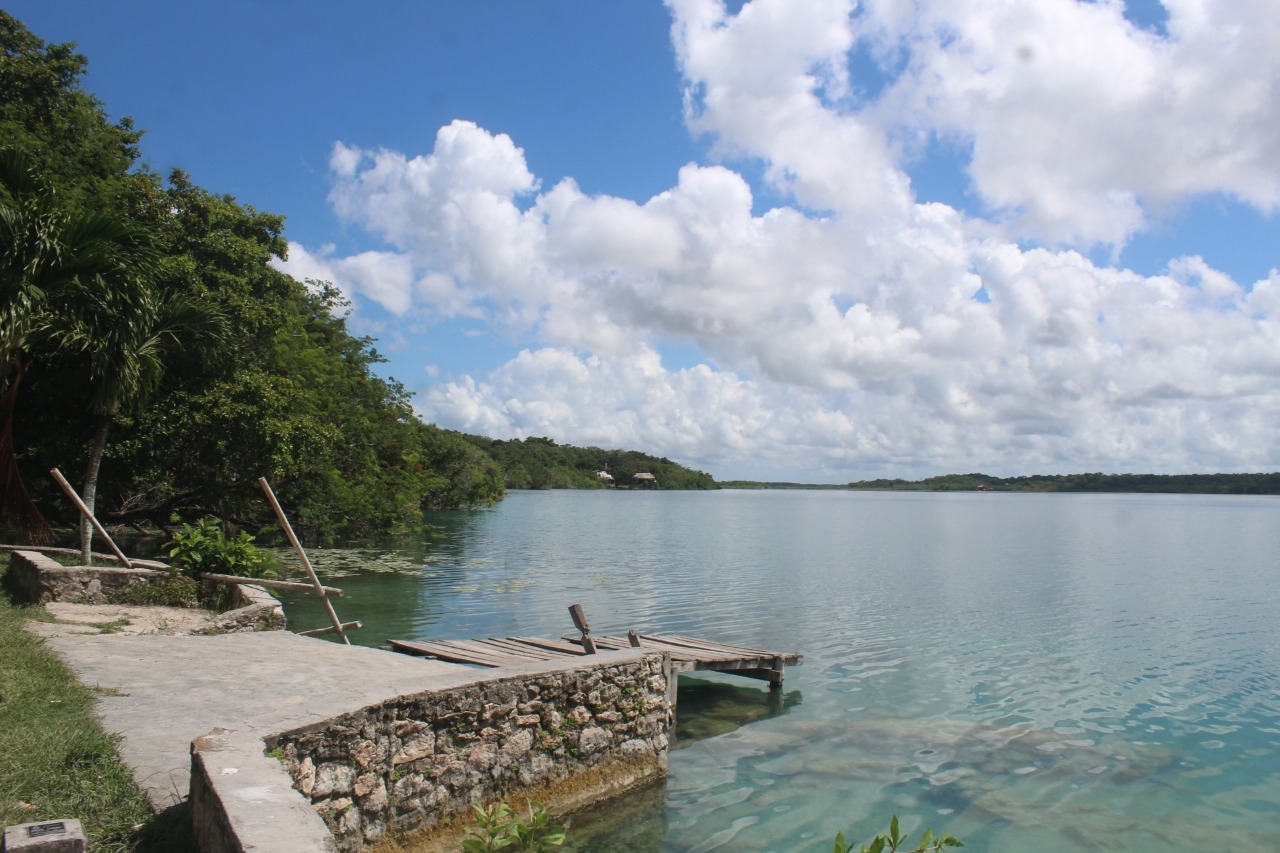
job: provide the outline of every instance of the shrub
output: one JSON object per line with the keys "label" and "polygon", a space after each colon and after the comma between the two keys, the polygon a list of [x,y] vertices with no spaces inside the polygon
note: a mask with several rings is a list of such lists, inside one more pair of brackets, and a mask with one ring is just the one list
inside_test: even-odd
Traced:
{"label": "shrub", "polygon": [[[864,844],[858,852],[847,843],[842,832],[835,840],[833,853],[899,853],[900,847],[906,843],[906,836],[900,833],[898,817],[893,815],[888,832],[877,835],[869,845]],[[935,837],[931,829],[926,829],[918,847],[908,852],[904,847],[900,853],[935,853],[945,847],[964,847],[963,843],[952,835],[946,834]]]}
{"label": "shrub", "polygon": [[471,825],[462,843],[464,853],[550,853],[565,842],[565,827],[551,823],[550,814],[541,803],[529,802],[528,807],[528,820],[523,818],[505,803],[497,803],[486,810],[478,805],[472,805],[473,816]]}
{"label": "shrub", "polygon": [[210,517],[201,520],[195,526],[184,524],[168,545],[168,553],[174,568],[194,577],[203,572],[216,573],[248,578],[274,577],[276,564],[273,557],[253,544],[254,537],[242,531],[235,537],[226,536],[219,521]]}

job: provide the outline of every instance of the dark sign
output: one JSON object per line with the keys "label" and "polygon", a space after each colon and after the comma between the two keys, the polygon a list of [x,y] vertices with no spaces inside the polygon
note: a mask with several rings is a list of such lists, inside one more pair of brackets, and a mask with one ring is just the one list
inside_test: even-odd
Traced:
{"label": "dark sign", "polygon": [[27,834],[30,838],[57,835],[61,835],[66,833],[66,826],[65,822],[53,822],[47,823],[31,825],[27,827]]}

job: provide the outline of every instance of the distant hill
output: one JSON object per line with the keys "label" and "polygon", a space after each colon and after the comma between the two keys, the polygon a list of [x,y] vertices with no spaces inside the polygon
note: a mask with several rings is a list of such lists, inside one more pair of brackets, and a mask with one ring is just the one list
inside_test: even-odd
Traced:
{"label": "distant hill", "polygon": [[843,484],[809,484],[786,482],[769,482],[738,480],[722,481],[718,484],[721,489],[764,490],[847,490],[850,486]]}
{"label": "distant hill", "polygon": [[1143,493],[1250,494],[1280,494],[1280,473],[1260,474],[1159,475],[1147,474],[1113,474],[1091,473],[1064,475],[1036,475],[1008,478],[998,478],[979,473],[937,476],[916,481],[897,479],[880,479],[850,483],[847,487],[852,490],[951,491],[1090,492]]}
{"label": "distant hill", "polygon": [[[547,437],[532,437],[522,440],[505,440],[469,435],[465,439],[493,459],[502,468],[506,489],[594,489],[610,487],[623,488],[656,488],[665,490],[716,489],[720,487],[710,474],[690,469],[670,460],[631,450],[606,450],[595,447],[582,448],[559,444]],[[651,474],[653,479],[635,477],[639,474]],[[598,472],[607,472],[612,479],[600,477]]]}

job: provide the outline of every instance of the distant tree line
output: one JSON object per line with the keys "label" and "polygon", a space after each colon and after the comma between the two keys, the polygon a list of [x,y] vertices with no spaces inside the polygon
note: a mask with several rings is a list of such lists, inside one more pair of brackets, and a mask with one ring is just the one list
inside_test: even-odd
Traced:
{"label": "distant tree line", "polygon": [[[558,444],[550,438],[538,437],[507,441],[469,435],[467,439],[497,462],[502,471],[504,486],[517,489],[591,489],[606,488],[715,489],[719,487],[711,475],[687,468],[666,458],[661,458],[630,450],[605,450],[595,447],[583,448]],[[636,480],[636,474],[651,473],[654,481]],[[600,473],[607,473],[609,478],[600,477]]]}
{"label": "distant tree line", "polygon": [[1006,478],[994,477],[979,473],[938,476],[915,481],[899,479],[878,479],[849,483],[848,488],[858,490],[949,491],[1090,492],[1142,493],[1251,494],[1265,495],[1280,494],[1280,473],[1179,475],[1085,473],[1066,475],[1035,475]]}

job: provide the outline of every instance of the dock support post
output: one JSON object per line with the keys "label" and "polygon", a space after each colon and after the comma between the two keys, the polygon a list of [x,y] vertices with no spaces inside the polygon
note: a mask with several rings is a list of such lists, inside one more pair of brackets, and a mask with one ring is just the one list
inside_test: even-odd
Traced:
{"label": "dock support post", "polygon": [[[673,727],[676,719],[676,711],[677,705],[679,672],[676,663],[668,652],[663,652],[662,659],[662,665],[667,684],[666,695],[668,724]],[[670,736],[674,737],[674,727]]]}
{"label": "dock support post", "polygon": [[586,654],[596,654],[597,648],[594,642],[590,636],[590,630],[583,609],[580,604],[574,604],[569,607],[569,612],[576,628],[581,632],[582,638],[582,644]]}

